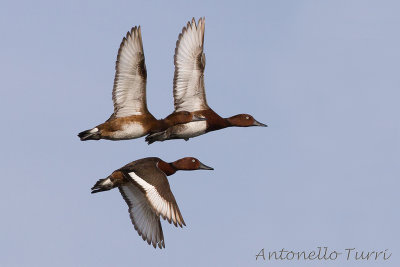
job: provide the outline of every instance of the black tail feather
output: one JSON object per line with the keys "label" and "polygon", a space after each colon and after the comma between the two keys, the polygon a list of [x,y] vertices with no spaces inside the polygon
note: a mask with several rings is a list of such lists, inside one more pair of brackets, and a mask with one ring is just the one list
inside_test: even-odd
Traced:
{"label": "black tail feather", "polygon": [[79,133],[78,136],[79,137],[81,141],[92,140],[99,140],[100,138],[100,133],[99,131],[95,132],[92,132],[93,129],[91,129]]}
{"label": "black tail feather", "polygon": [[106,180],[110,178],[106,178],[98,180],[95,184],[91,189],[92,190],[91,192],[92,194],[104,191],[107,191],[113,188],[113,183],[110,181],[109,181],[105,183]]}
{"label": "black tail feather", "polygon": [[92,194],[105,191],[108,191],[110,189],[95,189],[97,190],[92,190],[91,193]]}

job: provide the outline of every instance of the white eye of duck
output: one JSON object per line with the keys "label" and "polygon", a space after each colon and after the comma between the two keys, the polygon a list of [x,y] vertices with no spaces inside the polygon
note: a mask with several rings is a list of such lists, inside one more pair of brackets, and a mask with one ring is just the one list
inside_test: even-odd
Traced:
{"label": "white eye of duck", "polygon": [[195,162],[195,159],[192,159],[192,162]]}
{"label": "white eye of duck", "polygon": [[246,119],[249,119],[249,116],[246,116]]}

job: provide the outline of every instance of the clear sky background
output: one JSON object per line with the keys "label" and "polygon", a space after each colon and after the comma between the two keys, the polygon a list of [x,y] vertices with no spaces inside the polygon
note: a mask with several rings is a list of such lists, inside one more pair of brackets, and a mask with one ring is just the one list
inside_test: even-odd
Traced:
{"label": "clear sky background", "polygon": [[[398,1],[340,1],[159,1],[2,1],[0,9],[1,136],[0,237],[0,266],[268,266],[400,266],[399,198],[400,158],[400,74],[400,5]],[[205,135],[186,142],[179,140],[147,145],[143,139],[117,142],[105,141],[80,142],[76,134],[106,120],[113,110],[111,96],[117,50],[123,37],[132,26],[141,25],[148,73],[148,109],[159,119],[173,111],[172,85],[174,48],[179,33],[189,19],[206,16],[205,51],[207,59],[205,80],[208,103],[219,114],[226,117],[240,113],[250,113],[269,128],[231,128]],[[97,181],[128,162],[148,156],[157,156],[169,162],[185,156],[195,156],[216,170],[182,172],[170,177],[170,184],[188,226],[180,230],[163,221],[166,250],[155,250],[142,241],[130,222],[126,204],[117,190],[91,196],[90,188]],[[319,246],[342,252],[347,248],[378,251],[387,249],[393,254],[388,261],[346,261],[344,256],[335,261],[255,261],[255,255],[264,247],[265,253],[283,249],[313,251]]]}

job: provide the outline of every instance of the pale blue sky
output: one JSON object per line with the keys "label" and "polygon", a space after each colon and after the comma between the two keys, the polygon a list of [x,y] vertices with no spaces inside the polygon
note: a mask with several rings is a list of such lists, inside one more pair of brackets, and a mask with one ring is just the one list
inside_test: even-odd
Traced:
{"label": "pale blue sky", "polygon": [[[0,266],[267,266],[400,266],[400,248],[399,241],[400,113],[400,35],[400,4],[396,1],[361,1],[219,1],[167,1],[163,2],[125,1],[3,1],[0,8],[1,137],[0,238]],[[148,107],[158,119],[172,112],[173,54],[177,37],[185,23],[193,17],[206,16],[205,50],[207,61],[205,80],[208,103],[220,115],[229,116],[239,113],[251,113],[259,121],[268,124],[268,128],[232,128],[208,134],[185,142],[180,140],[148,145],[142,139],[118,142],[80,142],[76,134],[104,121],[112,112],[111,92],[114,78],[114,64],[121,39],[132,26],[141,25],[148,73]],[[131,224],[125,203],[117,190],[91,196],[90,187],[97,181],[128,162],[148,156],[157,156],[169,162],[185,156],[195,156],[216,171],[180,172],[170,178],[170,183],[187,225],[183,230],[163,222],[166,250],[155,250],[142,241]],[[255,261],[255,255],[264,247],[266,252],[283,249],[312,250],[323,245],[338,251],[353,247],[362,250],[388,250],[394,254],[387,262],[358,262],[341,259],[331,262]]]}

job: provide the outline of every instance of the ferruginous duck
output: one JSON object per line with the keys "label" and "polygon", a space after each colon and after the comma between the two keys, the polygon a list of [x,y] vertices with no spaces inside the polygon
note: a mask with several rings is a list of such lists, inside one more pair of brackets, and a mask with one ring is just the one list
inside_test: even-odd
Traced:
{"label": "ferruginous duck", "polygon": [[114,106],[114,112],[107,121],[91,129],[82,132],[78,134],[80,141],[106,139],[111,140],[119,140],[134,139],[156,132],[162,131],[176,124],[194,121],[204,120],[204,118],[198,118],[189,112],[185,111],[174,112],[166,118],[162,120],[158,120],[147,110],[146,93],[146,86],[147,74],[140,26],[138,27],[133,27],[122,40],[118,53],[116,64],[116,70],[112,95]]}
{"label": "ferruginous duck", "polygon": [[173,126],[164,131],[157,133],[153,133],[146,137],[146,141],[150,144],[156,141],[162,141],[170,139],[188,139],[194,137],[213,131],[233,126],[240,127],[261,126],[265,127],[268,126],[258,121],[248,114],[241,114],[233,116],[229,118],[222,118],[208,106],[206,99],[204,84],[204,72],[206,61],[203,51],[204,40],[205,22],[205,18],[200,18],[197,25],[193,17],[192,22],[188,22],[186,27],[184,27],[177,40],[174,59],[175,69],[173,86],[174,102],[175,112],[188,111],[200,117],[206,118],[205,121],[190,122]]}
{"label": "ferruginous duck", "polygon": [[155,157],[150,157],[134,161],[115,171],[109,177],[99,180],[92,188],[92,193],[106,191],[118,187],[123,198],[127,203],[131,221],[135,229],[142,238],[154,247],[165,248],[164,237],[160,220],[160,216],[177,227],[179,225],[181,228],[185,223],[182,216],[174,196],[171,191],[167,177],[179,170],[213,170],[213,168],[206,166],[197,159],[192,157],[188,157],[169,163]]}

